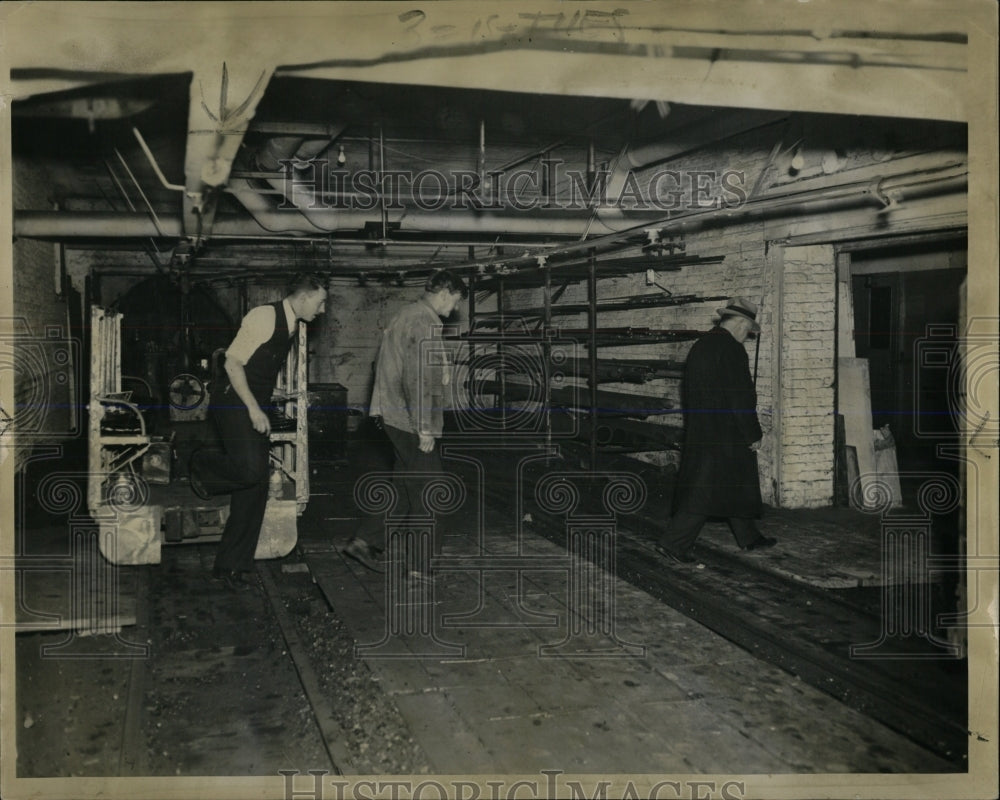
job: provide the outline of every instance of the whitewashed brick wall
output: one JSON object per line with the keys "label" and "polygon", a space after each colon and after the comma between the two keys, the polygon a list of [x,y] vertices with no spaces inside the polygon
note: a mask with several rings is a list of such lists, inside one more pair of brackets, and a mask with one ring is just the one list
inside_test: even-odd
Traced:
{"label": "whitewashed brick wall", "polygon": [[[18,345],[9,340],[4,349],[18,353],[14,359],[14,408],[12,416],[23,423],[17,430],[19,447],[16,452],[16,468],[20,468],[29,452],[23,445],[60,440],[71,436],[71,390],[79,373],[79,364],[73,361],[88,356],[82,352],[79,332],[71,333],[68,329],[66,302],[56,291],[56,252],[52,242],[18,238],[13,245],[13,309],[15,318],[6,328],[22,339]],[[13,199],[15,208],[49,208],[48,187],[52,184],[46,170],[15,158],[13,174]]]}
{"label": "whitewashed brick wall", "polygon": [[826,245],[785,248],[783,255],[783,291],[781,329],[781,404],[780,441],[776,443],[780,460],[778,498],[782,507],[818,507],[832,504],[834,476],[834,410],[836,297],[835,258],[833,247]]}

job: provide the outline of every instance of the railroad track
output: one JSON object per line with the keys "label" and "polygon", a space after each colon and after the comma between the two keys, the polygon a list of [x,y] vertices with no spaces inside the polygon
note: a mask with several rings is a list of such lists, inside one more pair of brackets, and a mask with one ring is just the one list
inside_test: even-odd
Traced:
{"label": "railroad track", "polygon": [[[914,646],[914,660],[851,659],[849,646],[877,640],[881,619],[869,609],[826,590],[793,581],[755,566],[758,556],[747,557],[703,547],[697,551],[705,569],[675,565],[653,551],[653,534],[631,532],[625,522],[620,527],[616,557],[616,575],[732,641],[754,655],[781,668],[959,766],[965,765],[968,742],[964,703],[966,693],[958,662],[928,661],[919,646]],[[261,602],[276,619],[279,633],[313,716],[333,774],[357,774],[359,766],[353,763],[347,733],[342,725],[343,709],[332,701],[293,612],[288,609],[278,565],[260,562]],[[145,661],[134,661],[128,689],[128,707],[122,730],[121,774],[148,774],[148,757],[139,734],[143,699],[150,682]],[[562,546],[565,542],[565,521],[533,508],[533,531]],[[140,629],[149,625],[149,606],[142,596],[136,611]],[[509,511],[509,495],[497,487],[490,501]]]}
{"label": "railroad track", "polygon": [[[911,652],[893,658],[851,658],[851,646],[877,641],[883,628],[881,618],[869,609],[824,590],[754,566],[757,557],[743,557],[700,546],[697,551],[703,570],[694,565],[678,565],[655,552],[653,535],[629,532],[627,520],[619,526],[615,574],[757,656],[785,670],[957,765],[966,765],[969,733],[966,723],[965,660],[938,658],[920,641],[910,643]],[[565,544],[565,521],[533,508],[533,530],[556,544]],[[488,501],[502,507],[509,506],[509,496],[492,491]]]}
{"label": "railroad track", "polygon": [[[133,657],[124,671],[125,696],[117,770],[119,776],[188,775],[210,770],[212,774],[277,774],[279,769],[299,770],[316,767],[332,775],[362,772],[354,761],[342,723],[345,715],[323,682],[317,657],[301,629],[307,606],[322,598],[310,581],[291,582],[276,563],[259,562],[253,588],[237,594],[209,581],[205,554],[192,549],[172,550],[165,564],[155,568],[142,567],[138,582],[136,627],[128,636],[143,636],[150,644],[150,657]],[[306,741],[311,743],[299,762],[285,752],[297,752]],[[196,589],[202,589],[202,608],[188,600]],[[256,764],[269,764],[262,771]]]}
{"label": "railroad track", "polygon": [[265,594],[276,617],[290,657],[299,676],[305,694],[311,706],[324,748],[328,755],[333,772],[339,775],[357,773],[350,753],[345,745],[346,733],[339,721],[341,717],[334,708],[327,694],[322,691],[319,677],[313,665],[307,648],[296,629],[295,622],[283,603],[273,577],[274,565],[262,563],[257,566]]}

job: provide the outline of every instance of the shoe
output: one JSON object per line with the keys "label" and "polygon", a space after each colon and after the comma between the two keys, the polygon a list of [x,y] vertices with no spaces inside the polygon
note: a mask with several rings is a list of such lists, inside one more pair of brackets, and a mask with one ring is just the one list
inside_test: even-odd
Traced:
{"label": "shoe", "polygon": [[189,483],[192,490],[198,497],[204,500],[210,500],[211,496],[197,472],[195,465],[195,458],[197,451],[191,457],[188,470],[189,478]]}
{"label": "shoe", "polygon": [[742,549],[746,551],[751,551],[761,549],[769,548],[777,544],[777,539],[762,534],[752,542],[744,546]]}
{"label": "shoe", "polygon": [[658,543],[655,547],[656,552],[669,558],[679,563],[688,564],[695,563],[697,559],[690,550],[682,552],[676,552]]}
{"label": "shoe", "polygon": [[212,578],[220,582],[228,589],[234,591],[244,591],[249,590],[251,586],[244,573],[239,571],[224,569],[215,566],[212,571]]}
{"label": "shoe", "polygon": [[349,556],[357,561],[370,570],[380,573],[384,571],[377,561],[377,557],[372,547],[364,540],[359,537],[353,537],[342,551],[345,555]]}

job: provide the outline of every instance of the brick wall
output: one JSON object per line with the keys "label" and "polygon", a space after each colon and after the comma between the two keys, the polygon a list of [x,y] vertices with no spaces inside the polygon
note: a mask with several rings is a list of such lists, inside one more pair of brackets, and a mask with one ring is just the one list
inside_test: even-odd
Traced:
{"label": "brick wall", "polygon": [[782,260],[781,359],[780,439],[776,444],[778,448],[778,497],[783,507],[814,507],[830,505],[833,500],[834,460],[834,407],[836,304],[835,254],[831,245],[784,248]]}
{"label": "brick wall", "polygon": [[311,375],[324,377],[314,379],[339,383],[347,388],[348,405],[367,410],[371,393],[374,364],[380,344],[383,330],[400,308],[423,295],[422,280],[419,286],[388,286],[374,283],[364,287],[353,284],[335,282],[331,285],[322,340],[317,342]]}
{"label": "brick wall", "polygon": [[[14,417],[19,446],[16,467],[20,468],[27,454],[22,445],[62,441],[73,435],[71,405],[73,388],[78,386],[79,366],[82,355],[78,332],[72,336],[68,328],[66,301],[56,291],[56,251],[53,243],[19,238],[13,242],[13,338],[4,343],[14,354]],[[16,157],[13,162],[13,204],[15,208],[47,208],[50,204],[46,189],[50,183],[44,169]]]}

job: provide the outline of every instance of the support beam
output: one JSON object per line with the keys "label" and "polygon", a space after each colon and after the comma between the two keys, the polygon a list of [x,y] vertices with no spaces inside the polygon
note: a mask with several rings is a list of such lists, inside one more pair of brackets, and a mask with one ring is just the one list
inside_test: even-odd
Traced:
{"label": "support beam", "polygon": [[183,234],[195,241],[196,246],[209,237],[213,228],[219,192],[228,182],[233,162],[258,104],[274,70],[273,66],[247,62],[232,65],[223,62],[204,66],[193,75],[190,91],[187,146],[185,156],[185,190],[183,204]]}

